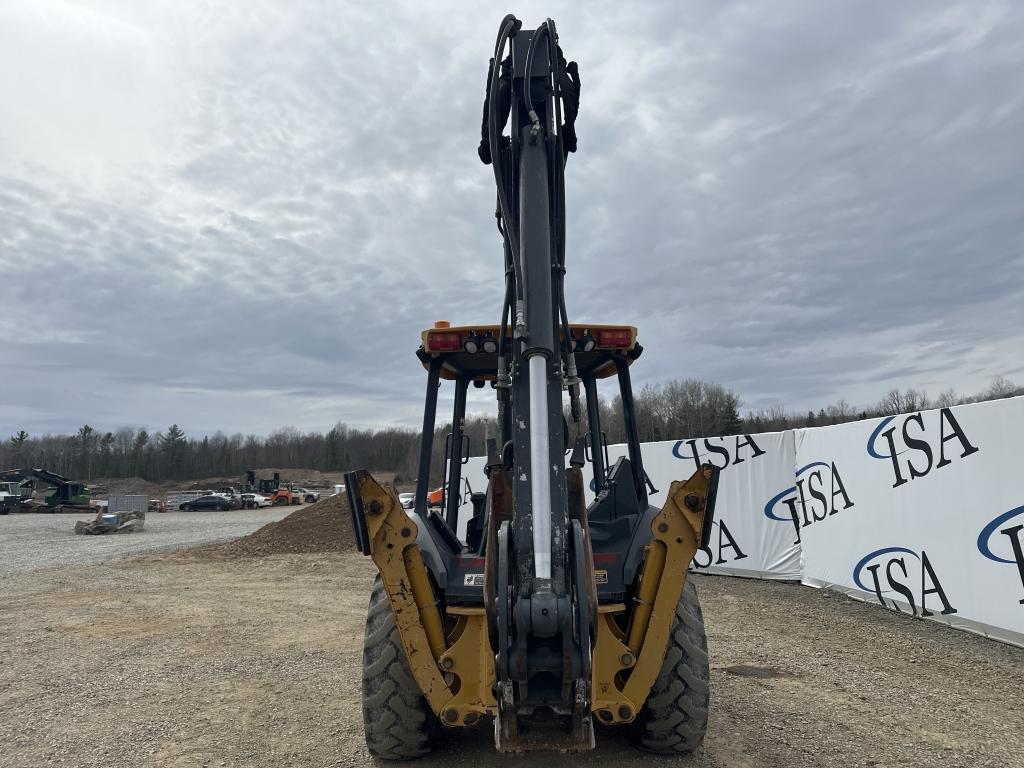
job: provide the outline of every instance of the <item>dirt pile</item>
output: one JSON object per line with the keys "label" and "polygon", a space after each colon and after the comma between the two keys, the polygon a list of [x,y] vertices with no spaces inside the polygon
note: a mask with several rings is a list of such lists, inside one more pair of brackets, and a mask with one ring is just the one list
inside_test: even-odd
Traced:
{"label": "dirt pile", "polygon": [[277,522],[269,523],[246,537],[208,549],[211,554],[233,557],[259,557],[276,554],[346,552],[356,552],[347,497],[342,494],[328,497],[314,504],[296,511]]}
{"label": "dirt pile", "polygon": [[92,485],[104,489],[95,493],[94,497],[99,497],[114,494],[146,495],[152,497],[162,497],[164,493],[164,487],[159,483],[152,482],[140,477],[114,478],[99,477],[93,480]]}

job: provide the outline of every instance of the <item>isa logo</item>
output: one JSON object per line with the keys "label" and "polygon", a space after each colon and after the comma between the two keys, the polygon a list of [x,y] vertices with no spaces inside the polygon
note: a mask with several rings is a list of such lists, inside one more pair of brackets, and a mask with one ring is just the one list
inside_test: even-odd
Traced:
{"label": "isa logo", "polygon": [[699,469],[703,463],[710,463],[722,469],[740,464],[749,459],[753,460],[765,454],[765,450],[759,447],[753,437],[748,435],[737,435],[733,437],[723,437],[683,440],[677,441],[673,447],[672,453],[677,459],[694,461],[695,469]]}
{"label": "isa logo", "polygon": [[926,607],[926,597],[934,594],[943,607],[940,613],[944,615],[957,613],[956,609],[951,605],[941,584],[932,562],[924,550],[919,552],[903,546],[891,546],[875,550],[865,555],[853,568],[853,580],[857,587],[866,592],[873,592],[882,606],[903,613],[896,600],[897,593],[908,604],[912,615],[926,617],[934,614]]}
{"label": "isa logo", "polygon": [[[1007,564],[1015,564],[1023,587],[1024,587],[1024,533],[1024,505],[1010,510],[991,521],[982,529],[977,541],[978,550],[985,557],[995,562]],[[1018,601],[1024,606],[1024,597]]]}
{"label": "isa logo", "polygon": [[838,468],[834,462],[819,461],[808,464],[797,470],[795,484],[772,497],[764,507],[764,514],[769,519],[782,522],[792,522],[796,530],[796,543],[800,543],[800,530],[855,505],[844,484]]}
{"label": "isa logo", "polygon": [[931,471],[944,467],[952,463],[953,457],[963,459],[979,451],[978,447],[973,445],[950,409],[943,408],[938,411],[920,412],[908,415],[887,417],[872,432],[867,443],[867,452],[872,458],[891,461],[894,478],[893,489],[913,480],[926,477]]}
{"label": "isa logo", "polygon": [[708,568],[712,565],[721,565],[745,559],[749,556],[744,553],[734,535],[727,526],[724,520],[714,520],[712,524],[717,530],[717,544],[713,532],[709,539],[708,547],[697,550],[692,561],[692,566],[698,570]]}

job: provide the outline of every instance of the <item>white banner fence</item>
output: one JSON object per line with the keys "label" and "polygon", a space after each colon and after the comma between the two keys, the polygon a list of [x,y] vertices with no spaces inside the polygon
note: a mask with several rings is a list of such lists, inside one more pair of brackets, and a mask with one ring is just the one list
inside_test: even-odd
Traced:
{"label": "white banner fence", "polygon": [[1020,442],[1024,432],[1024,396],[814,429],[799,430],[796,435],[796,456],[799,467],[822,463],[818,497],[811,499],[808,479],[801,519],[801,581],[811,586],[833,588],[891,609],[943,622],[1018,645],[1024,645],[1024,488]]}
{"label": "white banner fence", "polygon": [[[708,549],[697,552],[692,568],[700,572],[769,579],[798,580],[805,585],[835,589],[893,610],[942,622],[1024,647],[1024,454],[1018,449],[1024,434],[1024,396],[831,426],[772,433],[645,443],[642,448],[645,469],[657,491],[650,503],[659,505],[672,480],[685,480],[704,461],[721,467],[715,522]],[[484,458],[476,457],[463,467],[463,504],[458,528],[462,537],[471,511],[468,490],[485,490]],[[625,445],[608,446],[611,463],[628,452]],[[589,464],[584,470],[593,497]]]}

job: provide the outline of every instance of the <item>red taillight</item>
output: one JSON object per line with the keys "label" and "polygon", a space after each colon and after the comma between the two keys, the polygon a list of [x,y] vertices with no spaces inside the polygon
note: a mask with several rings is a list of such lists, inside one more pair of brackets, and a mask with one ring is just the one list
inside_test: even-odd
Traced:
{"label": "red taillight", "polygon": [[625,348],[630,346],[632,339],[631,330],[603,329],[597,331],[598,346],[605,347],[612,347]]}
{"label": "red taillight", "polygon": [[462,349],[462,342],[459,333],[429,333],[428,340],[429,351],[454,351]]}

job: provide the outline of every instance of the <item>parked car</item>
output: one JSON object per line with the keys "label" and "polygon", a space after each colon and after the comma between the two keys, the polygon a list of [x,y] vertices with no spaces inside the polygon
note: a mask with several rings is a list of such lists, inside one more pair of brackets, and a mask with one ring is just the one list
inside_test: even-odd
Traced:
{"label": "parked car", "polygon": [[242,508],[252,509],[266,507],[271,505],[270,499],[263,495],[256,493],[245,493],[241,495],[241,502]]}
{"label": "parked car", "polygon": [[198,497],[182,504],[179,509],[187,511],[206,510],[214,509],[221,510],[239,509],[241,506],[241,502],[239,498],[231,498],[217,494],[211,494]]}
{"label": "parked car", "polygon": [[415,502],[415,493],[399,493],[399,499],[402,504],[403,508],[408,509],[413,509]]}
{"label": "parked car", "polygon": [[303,502],[308,503],[313,503],[320,500],[320,496],[319,492],[312,491],[301,487],[292,487],[292,493],[299,495]]}

